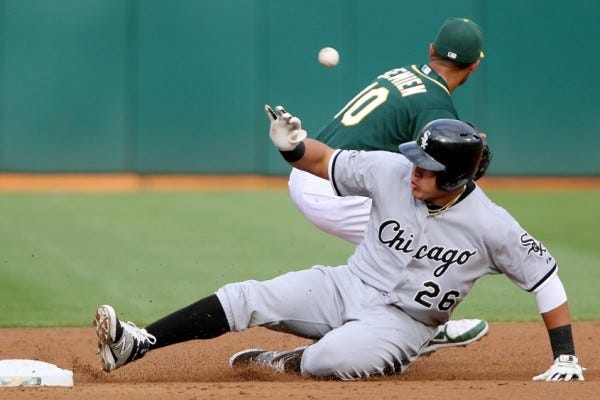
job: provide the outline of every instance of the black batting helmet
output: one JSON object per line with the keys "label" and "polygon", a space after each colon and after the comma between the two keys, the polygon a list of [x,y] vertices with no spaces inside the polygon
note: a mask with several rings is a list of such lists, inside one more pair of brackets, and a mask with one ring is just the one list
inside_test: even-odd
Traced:
{"label": "black batting helmet", "polygon": [[445,191],[452,191],[464,185],[474,177],[482,154],[483,145],[481,139],[475,129],[470,125],[460,120],[446,119],[437,119],[427,124],[421,131],[416,141],[400,144],[399,151],[414,164],[423,169],[438,172],[436,180],[437,187]]}

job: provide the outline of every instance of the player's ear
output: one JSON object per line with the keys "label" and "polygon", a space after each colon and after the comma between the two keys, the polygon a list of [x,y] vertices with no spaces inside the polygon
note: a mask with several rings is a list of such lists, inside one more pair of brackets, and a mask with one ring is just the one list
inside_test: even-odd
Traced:
{"label": "player's ear", "polygon": [[430,43],[429,50],[429,57],[432,58],[434,57],[436,53],[435,52],[434,44],[432,43]]}
{"label": "player's ear", "polygon": [[472,73],[476,71],[479,66],[480,62],[480,60],[478,60],[472,64],[471,65],[469,68],[469,71]]}

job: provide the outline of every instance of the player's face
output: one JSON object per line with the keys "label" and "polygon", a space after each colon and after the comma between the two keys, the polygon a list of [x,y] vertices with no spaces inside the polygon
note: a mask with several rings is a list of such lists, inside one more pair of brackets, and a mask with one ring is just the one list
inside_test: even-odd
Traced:
{"label": "player's face", "polygon": [[423,169],[413,164],[410,186],[411,186],[412,195],[417,199],[429,202],[436,205],[441,206],[445,205],[454,195],[453,193],[444,191],[438,188],[436,184],[436,172]]}

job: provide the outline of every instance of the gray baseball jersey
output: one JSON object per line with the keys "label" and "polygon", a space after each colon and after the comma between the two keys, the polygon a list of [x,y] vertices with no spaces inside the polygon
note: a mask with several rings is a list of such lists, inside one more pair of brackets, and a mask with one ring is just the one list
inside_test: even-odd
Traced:
{"label": "gray baseball jersey", "polygon": [[447,322],[452,311],[467,294],[476,280],[484,275],[503,273],[523,290],[534,291],[558,270],[553,257],[542,244],[530,235],[502,208],[496,205],[477,187],[461,201],[437,216],[431,215],[425,203],[412,197],[410,186],[412,164],[400,154],[377,151],[338,151],[330,163],[330,179],[335,191],[340,195],[354,195],[367,196],[372,199],[372,210],[364,241],[357,248],[348,261],[350,268],[366,284],[390,294],[393,303],[415,319],[429,325],[437,325]]}
{"label": "gray baseball jersey", "polygon": [[557,272],[556,262],[543,245],[525,232],[507,212],[493,203],[474,183],[470,183],[465,197],[442,213],[431,215],[425,203],[412,197],[410,186],[412,164],[401,154],[379,151],[338,150],[330,161],[330,180],[338,194],[367,196],[372,199],[371,213],[364,239],[345,265],[334,267],[319,266],[289,273],[261,282],[253,280],[224,285],[216,293],[223,307],[232,331],[240,331],[253,326],[263,326],[317,340],[303,352],[301,373],[318,376],[331,373],[341,379],[355,379],[390,370],[400,372],[412,362],[435,333],[438,326],[448,320],[452,311],[466,295],[476,280],[486,274],[504,273],[521,288],[533,292]]}

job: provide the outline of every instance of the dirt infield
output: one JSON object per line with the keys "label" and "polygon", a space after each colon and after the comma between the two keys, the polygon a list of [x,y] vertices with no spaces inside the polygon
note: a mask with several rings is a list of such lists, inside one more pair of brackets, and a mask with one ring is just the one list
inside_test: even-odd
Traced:
{"label": "dirt infield", "polygon": [[36,359],[57,364],[62,368],[74,370],[74,388],[52,388],[36,387],[0,388],[0,399],[144,399],[165,399],[174,400],[239,398],[244,399],[403,399],[420,400],[441,398],[466,400],[475,399],[600,399],[600,322],[580,322],[573,324],[577,351],[583,365],[588,368],[585,382],[558,383],[532,382],[530,377],[544,371],[552,363],[546,330],[540,323],[497,323],[491,324],[490,333],[481,341],[464,348],[445,349],[416,361],[404,375],[374,378],[355,382],[321,381],[257,369],[231,371],[227,362],[231,354],[248,347],[285,348],[305,344],[306,340],[260,328],[251,329],[241,333],[231,333],[212,340],[187,342],[151,352],[144,358],[111,373],[102,372],[95,352],[96,344],[93,328],[58,328],[0,329],[0,359]]}
{"label": "dirt infield", "polygon": [[[14,174],[0,173],[0,192],[46,192],[50,191],[79,192],[122,192],[144,190],[259,190],[282,189],[287,188],[287,177],[277,176],[247,175],[149,175],[127,174]],[[483,189],[546,190],[600,190],[600,177],[485,177],[477,182]]]}

